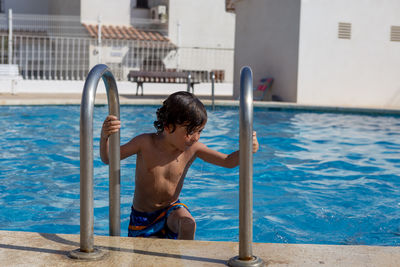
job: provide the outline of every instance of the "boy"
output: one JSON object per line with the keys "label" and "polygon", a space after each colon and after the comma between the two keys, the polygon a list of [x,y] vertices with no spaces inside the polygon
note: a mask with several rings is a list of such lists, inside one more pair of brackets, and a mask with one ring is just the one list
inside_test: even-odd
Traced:
{"label": "boy", "polygon": [[[228,155],[213,150],[198,141],[207,121],[207,112],[200,100],[192,94],[187,92],[176,92],[168,97],[163,103],[162,107],[157,110],[157,121],[153,122],[158,133],[147,133],[136,136],[120,148],[121,160],[136,153],[135,189],[130,221],[128,236],[154,237],[188,239],[194,239],[196,224],[186,205],[179,201],[179,197],[187,171],[196,157],[213,164],[229,168],[233,168],[239,164],[239,150]],[[108,164],[108,136],[120,130],[120,122],[115,116],[109,115],[104,121],[101,133],[100,146],[100,155],[103,162]],[[253,137],[253,154],[257,151],[259,146],[255,131]]]}

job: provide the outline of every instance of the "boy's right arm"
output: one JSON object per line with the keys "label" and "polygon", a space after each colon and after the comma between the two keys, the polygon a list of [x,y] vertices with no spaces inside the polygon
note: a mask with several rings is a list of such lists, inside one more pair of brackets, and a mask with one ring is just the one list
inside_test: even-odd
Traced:
{"label": "boy's right arm", "polygon": [[[116,116],[110,115],[105,119],[102,127],[100,141],[100,155],[101,159],[105,164],[109,164],[109,159],[108,155],[109,153],[109,149],[108,140],[110,135],[118,132],[121,126],[120,122]],[[120,158],[121,160],[134,154],[138,153],[140,149],[140,145],[142,142],[142,136],[138,136],[132,139],[127,143],[120,147]]]}

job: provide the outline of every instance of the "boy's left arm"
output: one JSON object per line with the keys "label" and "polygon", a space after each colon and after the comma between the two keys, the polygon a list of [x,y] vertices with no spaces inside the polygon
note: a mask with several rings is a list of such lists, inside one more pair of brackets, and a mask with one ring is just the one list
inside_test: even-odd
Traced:
{"label": "boy's left arm", "polygon": [[[207,162],[220,166],[228,168],[232,168],[238,166],[239,164],[239,150],[232,153],[228,155],[214,150],[207,147],[206,145],[199,143],[198,145],[198,149],[196,153],[198,157]],[[252,149],[253,153],[257,152],[259,148],[259,144],[257,138],[255,130],[253,133],[253,142]]]}

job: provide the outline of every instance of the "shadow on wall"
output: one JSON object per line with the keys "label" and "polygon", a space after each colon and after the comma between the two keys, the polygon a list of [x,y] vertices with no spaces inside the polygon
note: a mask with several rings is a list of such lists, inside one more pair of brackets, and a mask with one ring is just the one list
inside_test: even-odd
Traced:
{"label": "shadow on wall", "polygon": [[396,92],[391,96],[393,97],[390,97],[388,103],[387,101],[386,106],[393,107],[400,107],[400,87],[398,87]]}

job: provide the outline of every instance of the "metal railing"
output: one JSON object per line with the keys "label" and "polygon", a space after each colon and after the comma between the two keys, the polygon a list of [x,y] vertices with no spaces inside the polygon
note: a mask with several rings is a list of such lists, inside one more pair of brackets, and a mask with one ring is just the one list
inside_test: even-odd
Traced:
{"label": "metal railing", "polygon": [[[80,248],[69,253],[70,258],[93,260],[101,258],[105,255],[101,250],[94,248],[94,211],[93,205],[94,201],[93,194],[93,117],[94,103],[97,87],[100,79],[103,79],[106,88],[109,107],[109,114],[120,118],[120,109],[118,92],[116,82],[110,70],[106,65],[101,64],[95,66],[90,72],[86,80],[83,91],[81,105],[80,132],[80,225]],[[120,236],[120,134],[119,132],[109,136],[109,217],[109,230],[111,236]]]}
{"label": "metal railing", "polygon": [[[14,25],[13,30],[17,31],[32,32],[42,32],[50,36],[60,36],[83,37],[88,37],[88,33],[82,25],[80,15],[57,15],[35,14],[23,14],[13,13],[13,23]],[[131,25],[138,29],[142,29],[148,31],[156,31],[164,33],[162,34],[167,34],[168,23],[164,23],[159,20],[155,19],[131,18]],[[0,14],[0,30],[8,30],[7,23],[8,17],[7,12]]]}
{"label": "metal railing", "polygon": [[[85,37],[73,37],[61,36],[55,37],[22,35],[15,31],[13,35],[12,63],[18,65],[22,78],[32,80],[84,80],[92,66],[99,64],[107,64],[117,80],[127,80],[127,76],[130,70],[154,71],[158,72],[163,71],[186,70],[199,77],[204,82],[210,82],[208,72],[215,71],[221,73],[220,77],[216,77],[216,81],[232,82],[233,60],[233,50],[226,50],[206,48],[177,48],[166,42],[156,42],[137,40],[103,40],[100,48],[96,39]],[[8,64],[9,38],[7,33],[0,33],[0,64]],[[120,60],[109,56],[115,52],[122,53]]]}
{"label": "metal railing", "polygon": [[166,35],[168,34],[168,22],[166,21],[161,20],[157,19],[150,19],[138,18],[132,17],[130,21],[131,25],[132,25],[137,29],[149,31],[156,31]]}
{"label": "metal railing", "polygon": [[[192,76],[201,76],[203,82],[210,82],[208,72],[215,71],[217,82],[233,82],[233,66],[234,50],[230,49],[210,47],[179,47],[168,41],[130,40],[116,39],[99,39],[90,37],[88,32],[82,25],[78,16],[32,15],[10,13],[9,15],[0,14],[0,64],[18,64],[21,76],[25,79],[36,80],[84,80],[92,66],[99,64],[107,64],[117,80],[127,80],[127,75],[130,70],[153,71],[191,71]],[[151,20],[137,20],[135,28],[146,28],[146,31],[157,30],[157,21]],[[119,53],[119,57],[114,56]]]}
{"label": "metal railing", "polygon": [[212,110],[215,110],[215,73],[213,72],[210,73],[211,83],[211,100]]}
{"label": "metal railing", "polygon": [[[80,16],[51,15],[20,14],[14,12],[13,17],[13,30],[19,32],[29,32],[32,34],[36,33],[40,33],[45,34],[51,36],[65,36],[86,37],[88,36],[87,32],[82,25],[80,21]],[[6,28],[7,24],[1,24],[2,21],[6,20],[7,16],[6,14],[0,14],[0,29]]]}
{"label": "metal railing", "polygon": [[253,226],[252,222],[253,204],[253,155],[252,148],[253,118],[253,81],[252,72],[249,67],[243,67],[241,71],[240,82],[240,121],[239,142],[240,146],[239,159],[240,164],[239,175],[239,256],[231,258],[228,263],[229,266],[265,266],[265,264],[259,257],[252,255],[252,246]]}

